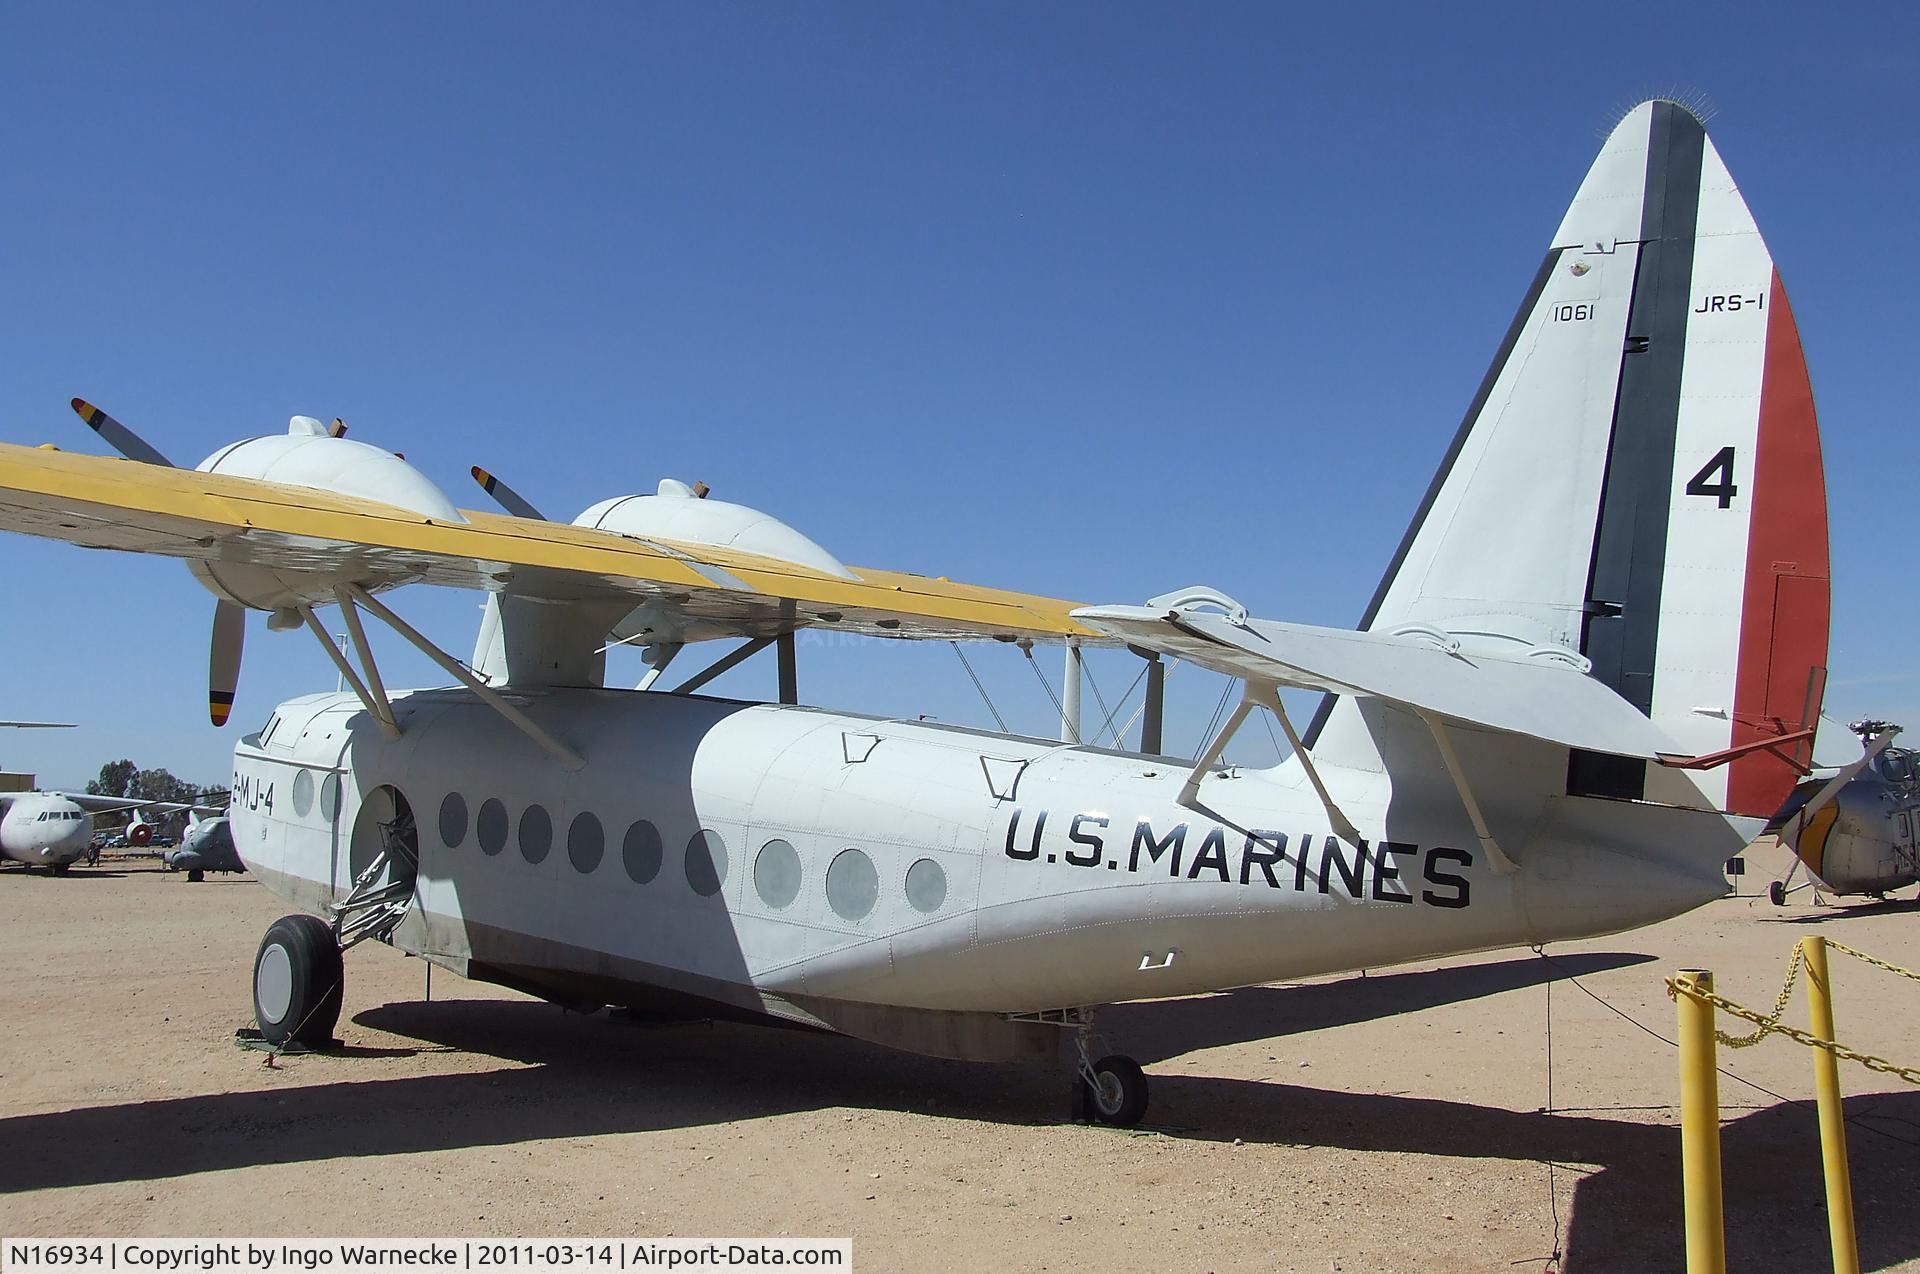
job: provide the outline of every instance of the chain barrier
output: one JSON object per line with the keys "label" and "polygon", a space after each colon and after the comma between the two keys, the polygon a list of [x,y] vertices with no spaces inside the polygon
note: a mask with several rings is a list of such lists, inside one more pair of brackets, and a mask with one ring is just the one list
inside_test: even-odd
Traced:
{"label": "chain barrier", "polygon": [[1833,939],[1825,939],[1826,945],[1830,950],[1837,950],[1854,957],[1870,965],[1905,978],[1920,981],[1920,974],[1913,971],[1858,950]]}
{"label": "chain barrier", "polygon": [[1683,994],[1743,1020],[1753,1023],[1761,1028],[1749,1042],[1755,1042],[1769,1034],[1779,1034],[1806,1046],[1826,1051],[1839,1058],[1859,1063],[1871,1071],[1895,1076],[1910,1084],[1920,1087],[1920,1069],[1905,1067],[1886,1059],[1859,1051],[1834,1041],[1823,1040],[1808,1031],[1781,1023],[1777,1015],[1768,1017],[1711,992],[1705,991],[1690,982],[1683,984],[1678,978],[1665,978],[1669,998],[1674,999]]}
{"label": "chain barrier", "polygon": [[[1778,994],[1771,1014],[1765,1019],[1749,1018],[1760,1022],[1759,1028],[1746,1036],[1735,1037],[1716,1027],[1715,1034],[1717,1041],[1731,1049],[1743,1049],[1758,1044],[1768,1035],[1779,1029],[1799,973],[1805,962],[1804,950],[1796,943],[1783,986]],[[1669,979],[1670,999],[1672,994],[1672,981]]]}

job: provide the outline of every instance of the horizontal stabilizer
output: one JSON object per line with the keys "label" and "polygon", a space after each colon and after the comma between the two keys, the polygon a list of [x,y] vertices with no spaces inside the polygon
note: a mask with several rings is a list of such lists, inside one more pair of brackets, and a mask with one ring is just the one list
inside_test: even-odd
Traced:
{"label": "horizontal stabilizer", "polygon": [[1612,690],[1584,672],[1563,652],[1549,649],[1518,659],[1450,649],[1427,636],[1351,631],[1252,619],[1237,622],[1224,616],[1158,607],[1111,606],[1076,609],[1072,618],[1106,635],[1250,682],[1373,698],[1470,726],[1523,735],[1572,748],[1650,760],[1677,750],[1652,721]]}

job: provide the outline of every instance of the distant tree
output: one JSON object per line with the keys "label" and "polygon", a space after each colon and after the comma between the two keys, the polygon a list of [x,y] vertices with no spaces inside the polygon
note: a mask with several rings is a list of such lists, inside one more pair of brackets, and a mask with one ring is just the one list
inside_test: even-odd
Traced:
{"label": "distant tree", "polygon": [[86,783],[86,793],[116,797],[130,797],[134,795],[134,784],[139,771],[131,760],[123,759],[102,765],[98,779]]}
{"label": "distant tree", "polygon": [[85,784],[88,794],[165,802],[218,804],[227,796],[227,788],[217,786],[203,789],[179,779],[164,769],[139,769],[131,760],[124,759],[104,764],[98,778]]}

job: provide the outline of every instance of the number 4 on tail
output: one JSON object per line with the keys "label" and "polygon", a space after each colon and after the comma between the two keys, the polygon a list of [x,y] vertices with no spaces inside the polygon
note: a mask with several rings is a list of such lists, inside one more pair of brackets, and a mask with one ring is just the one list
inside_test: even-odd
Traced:
{"label": "number 4 on tail", "polygon": [[1685,492],[1689,495],[1717,497],[1719,509],[1729,509],[1733,499],[1739,492],[1734,483],[1735,447],[1727,446],[1720,449],[1715,455],[1686,485]]}

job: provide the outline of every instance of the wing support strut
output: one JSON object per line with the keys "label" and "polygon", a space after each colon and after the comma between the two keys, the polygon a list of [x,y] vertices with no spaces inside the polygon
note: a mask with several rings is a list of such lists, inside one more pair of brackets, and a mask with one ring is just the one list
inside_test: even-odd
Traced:
{"label": "wing support strut", "polygon": [[1177,799],[1178,803],[1190,807],[1195,805],[1203,779],[1220,757],[1229,741],[1255,707],[1265,707],[1277,718],[1329,818],[1331,828],[1338,837],[1358,847],[1362,842],[1359,833],[1332,797],[1285,709],[1275,684],[1247,681],[1245,685],[1242,700],[1203,755],[1196,761]]}
{"label": "wing support strut", "polygon": [[[1277,686],[1264,683],[1257,688],[1263,703],[1277,718],[1295,754],[1301,761],[1304,772],[1328,814],[1334,833],[1357,847],[1361,844],[1360,836],[1342,810],[1337,806],[1320,775],[1309,751],[1302,742],[1280,699]],[[1254,693],[1254,688],[1249,686],[1249,694]]]}
{"label": "wing support strut", "polygon": [[645,692],[652,687],[683,648],[682,643],[668,642],[648,646],[643,654],[644,661],[649,665],[648,670],[634,689]]}
{"label": "wing support strut", "polygon": [[773,638],[756,638],[747,641],[673,689],[672,694],[692,694],[713,680],[775,642]]}
{"label": "wing support strut", "polygon": [[1517,870],[1517,866],[1506,854],[1492,834],[1477,800],[1472,791],[1444,723],[1440,717],[1423,710],[1415,709],[1430,731],[1449,775],[1468,815],[1476,836],[1487,853],[1488,859],[1496,874],[1507,875]]}
{"label": "wing support strut", "polygon": [[309,606],[298,606],[297,611],[322,648],[335,664],[342,677],[353,690],[370,716],[374,718],[384,736],[396,740],[401,734],[384,693],[377,699],[372,695],[359,673],[346,657]]}
{"label": "wing support strut", "polygon": [[351,600],[370,612],[477,696],[483,702],[558,761],[569,771],[582,769],[586,763],[580,755],[555,739],[512,704],[472,675],[468,669],[446,654],[358,585],[347,584],[341,590]]}

